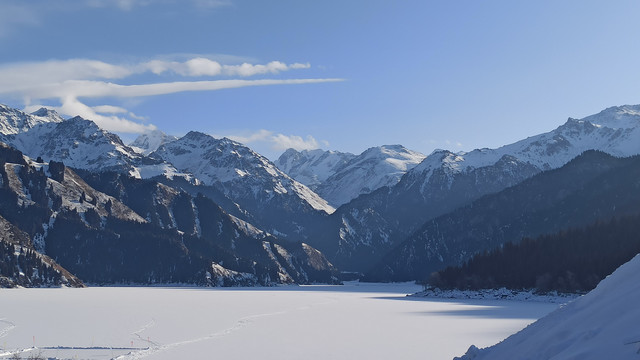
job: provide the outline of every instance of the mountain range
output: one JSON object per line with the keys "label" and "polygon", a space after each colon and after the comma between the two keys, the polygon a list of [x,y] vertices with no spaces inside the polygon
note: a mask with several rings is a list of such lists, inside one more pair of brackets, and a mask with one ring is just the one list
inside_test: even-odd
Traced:
{"label": "mountain range", "polygon": [[[77,173],[62,163],[52,160],[48,163],[34,161],[15,149],[2,144],[0,148],[0,195],[0,214],[13,230],[6,233],[2,243],[22,246],[25,250],[39,258],[52,259],[63,268],[62,272],[75,274],[85,282],[96,284],[130,283],[141,284],[164,283],[182,283],[204,285],[266,285],[286,283],[335,282],[335,270],[321,253],[304,243],[284,242],[226,213],[211,200],[202,196],[195,198],[184,192],[151,180],[137,179],[120,172],[84,172],[84,178],[99,185],[114,195],[110,195],[91,186]],[[30,271],[22,268],[21,273],[28,274],[35,285],[39,273],[33,271],[35,264]],[[19,285],[30,285],[27,281],[18,281]]]}
{"label": "mountain range", "polygon": [[325,253],[340,268],[355,271],[367,271],[429,220],[448,213],[485,195],[499,192],[543,171],[558,168],[588,149],[600,150],[616,156],[632,156],[640,153],[640,106],[626,106],[607,108],[598,114],[579,120],[570,118],[565,124],[550,132],[530,137],[521,141],[495,149],[479,149],[469,152],[454,153],[446,150],[438,150],[429,155],[418,165],[407,172],[395,186],[380,188],[372,193],[363,195],[337,209],[327,224],[317,231],[315,238],[308,240]]}
{"label": "mountain range", "polygon": [[[614,171],[618,160],[596,152],[571,161],[587,150],[598,150],[619,158],[640,154],[640,106],[616,106],[582,119],[570,119],[555,130],[495,149],[482,149],[455,153],[439,149],[427,156],[394,144],[370,148],[359,155],[321,150],[304,151],[288,150],[274,163],[240,143],[193,131],[177,139],[158,131],[142,135],[128,146],[116,135],[100,129],[94,122],[78,117],[65,120],[52,110],[41,109],[31,115],[2,105],[0,109],[0,141],[5,142],[2,190],[7,195],[0,200],[0,216],[31,239],[33,251],[49,256],[87,283],[131,282],[183,282],[212,285],[335,282],[338,269],[349,272],[366,272],[370,280],[415,279],[434,269],[465,260],[472,253],[500,245],[505,238],[535,231],[554,231],[573,222],[568,218],[559,216],[556,227],[515,221],[518,206],[507,202],[501,212],[472,212],[468,208],[481,208],[488,196],[509,196],[536,205],[536,192],[552,198],[549,205],[538,209],[541,215],[571,196],[580,197],[577,186],[591,186],[586,181],[603,174],[564,169],[586,161],[584,168]],[[472,219],[495,214],[479,223],[511,224],[511,232],[491,241],[453,240],[454,231],[486,233]],[[442,216],[449,216],[450,230],[434,244],[431,231],[444,231]],[[585,209],[594,209],[596,198],[590,203],[570,203]],[[133,259],[164,258],[157,265],[149,259],[134,265]],[[145,244],[134,242],[144,232]],[[114,269],[114,260],[128,266]],[[532,182],[543,184],[519,191]],[[614,191],[605,196],[621,196]],[[551,176],[556,170],[565,175]]]}
{"label": "mountain range", "polygon": [[329,202],[333,206],[341,206],[363,194],[367,194],[377,189],[385,186],[390,187],[396,185],[407,171],[419,164],[426,157],[422,154],[409,150],[400,145],[386,145],[368,149],[359,155],[332,151],[312,150],[304,150],[300,152],[290,149],[283,153],[275,164],[296,179],[308,186]]}
{"label": "mountain range", "polygon": [[597,221],[607,221],[614,217],[640,214],[640,210],[637,206],[640,201],[640,157],[617,158],[603,152],[590,150],[572,160],[561,168],[542,172],[518,184],[497,193],[487,195],[453,211],[429,221],[404,241],[371,270],[367,277],[371,280],[400,281],[412,279],[427,279],[431,272],[466,261],[474,254],[489,249],[498,248],[507,242],[517,242],[526,237],[533,237],[586,226]]}

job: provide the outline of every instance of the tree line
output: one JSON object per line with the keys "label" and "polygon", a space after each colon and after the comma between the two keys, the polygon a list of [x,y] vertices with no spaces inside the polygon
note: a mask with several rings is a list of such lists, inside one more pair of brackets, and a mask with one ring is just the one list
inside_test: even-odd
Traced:
{"label": "tree line", "polygon": [[499,248],[476,255],[460,266],[453,266],[431,274],[425,282],[430,286],[445,289],[464,289],[473,290],[504,287],[512,289],[534,289],[540,292],[586,292],[591,290],[605,277],[640,252],[640,215],[615,218],[606,221],[599,221],[587,227],[567,230],[534,238],[525,238],[516,243],[508,242]]}

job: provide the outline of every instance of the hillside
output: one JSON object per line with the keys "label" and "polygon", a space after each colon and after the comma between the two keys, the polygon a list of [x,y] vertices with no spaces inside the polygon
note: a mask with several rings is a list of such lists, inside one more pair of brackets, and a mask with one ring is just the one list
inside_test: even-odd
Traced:
{"label": "hillside", "polygon": [[636,256],[630,261],[619,268],[599,284],[593,291],[535,322],[497,345],[484,349],[479,349],[472,345],[466,355],[455,359],[464,360],[508,360],[579,359],[589,360],[609,359],[637,359],[640,346],[640,333],[637,322],[640,317],[640,307],[636,306],[640,295],[640,284],[637,280],[637,275],[640,271],[640,256]]}
{"label": "hillside", "polygon": [[476,255],[460,266],[447,268],[431,274],[428,280],[429,286],[444,289],[464,289],[474,290],[498,288],[519,289],[533,289],[538,292],[585,293],[595,288],[597,284],[621,265],[627,262],[640,252],[640,214],[598,222],[583,228],[571,229],[533,239],[526,238],[516,243],[508,242],[498,249]]}

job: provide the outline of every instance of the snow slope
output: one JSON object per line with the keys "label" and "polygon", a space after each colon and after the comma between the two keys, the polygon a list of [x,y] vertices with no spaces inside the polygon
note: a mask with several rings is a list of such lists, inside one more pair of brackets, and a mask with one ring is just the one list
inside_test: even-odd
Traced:
{"label": "snow slope", "polygon": [[466,355],[460,359],[486,359],[497,360],[504,359],[512,360],[523,359],[534,360],[552,359],[556,360],[567,359],[595,360],[604,359],[638,359],[640,348],[640,327],[638,323],[640,319],[640,283],[637,278],[640,271],[640,254],[619,268],[611,275],[604,280],[591,292],[543,318],[502,342],[492,347],[480,350],[472,346]]}

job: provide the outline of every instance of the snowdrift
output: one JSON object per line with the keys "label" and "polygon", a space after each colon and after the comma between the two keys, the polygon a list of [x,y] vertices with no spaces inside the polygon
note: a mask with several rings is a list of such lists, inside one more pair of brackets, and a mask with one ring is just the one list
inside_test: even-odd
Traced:
{"label": "snowdrift", "polygon": [[522,359],[533,360],[552,359],[556,360],[567,359],[639,359],[640,345],[640,282],[637,277],[640,272],[640,254],[619,268],[599,284],[594,290],[546,316],[498,344],[481,350],[472,345],[464,356],[455,359],[463,360],[504,359],[513,360]]}

